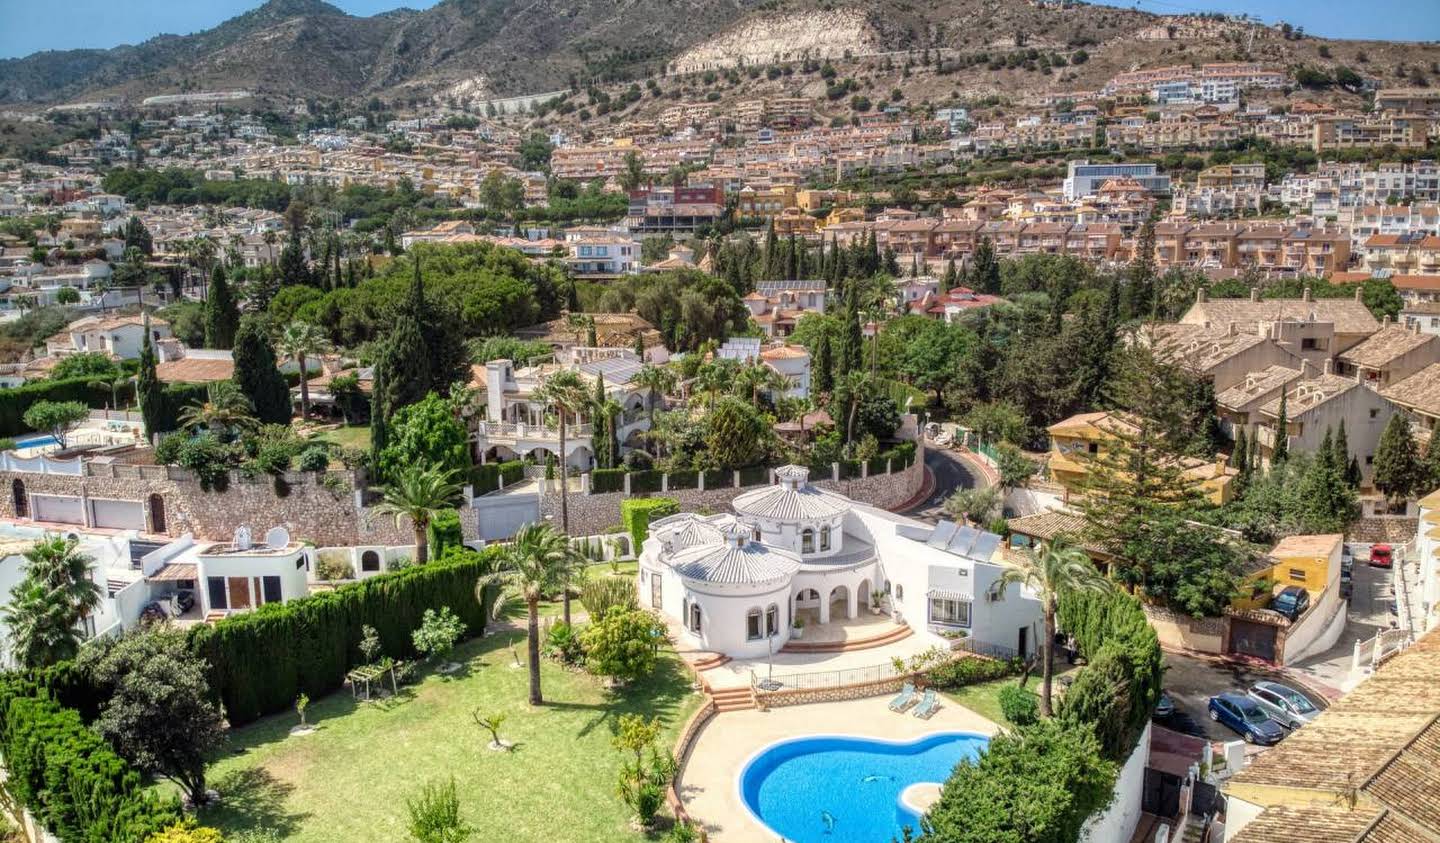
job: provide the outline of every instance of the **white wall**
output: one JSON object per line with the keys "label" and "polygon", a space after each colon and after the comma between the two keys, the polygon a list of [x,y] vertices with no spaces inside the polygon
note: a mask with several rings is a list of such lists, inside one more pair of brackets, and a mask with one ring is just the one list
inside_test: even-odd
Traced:
{"label": "white wall", "polygon": [[1148,760],[1151,735],[1151,725],[1147,723],[1134,750],[1118,773],[1111,803],[1104,811],[1090,817],[1082,828],[1079,839],[1083,843],[1111,843],[1131,840],[1141,814],[1144,773]]}

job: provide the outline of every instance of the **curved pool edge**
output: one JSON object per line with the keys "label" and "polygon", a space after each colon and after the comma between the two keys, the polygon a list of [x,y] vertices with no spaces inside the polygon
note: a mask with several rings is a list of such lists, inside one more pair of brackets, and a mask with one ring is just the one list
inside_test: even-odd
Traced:
{"label": "curved pool edge", "polygon": [[[945,729],[926,733],[910,739],[892,739],[852,733],[818,733],[788,737],[771,742],[753,751],[740,766],[735,776],[735,796],[749,819],[770,834],[775,835],[780,841],[789,841],[783,834],[776,830],[755,812],[745,795],[744,786],[746,774],[758,759],[776,748],[791,744],[814,740],[835,739],[852,740],[894,746],[911,746],[939,737],[950,737],[982,740],[987,746],[995,735],[966,730]],[[944,784],[927,782],[911,782],[903,791],[916,784]]]}

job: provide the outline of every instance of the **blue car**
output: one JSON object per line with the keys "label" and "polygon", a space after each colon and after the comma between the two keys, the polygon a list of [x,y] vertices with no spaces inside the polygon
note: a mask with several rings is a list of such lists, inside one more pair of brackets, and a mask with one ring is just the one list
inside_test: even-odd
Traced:
{"label": "blue car", "polygon": [[1222,723],[1241,734],[1248,743],[1267,745],[1272,745],[1280,741],[1286,734],[1285,728],[1275,720],[1254,700],[1240,693],[1228,692],[1210,698],[1208,707],[1211,720]]}

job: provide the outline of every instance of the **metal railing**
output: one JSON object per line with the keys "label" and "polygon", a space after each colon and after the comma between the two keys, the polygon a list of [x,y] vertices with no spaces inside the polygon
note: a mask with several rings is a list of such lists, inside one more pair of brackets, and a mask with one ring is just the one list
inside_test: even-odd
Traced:
{"label": "metal railing", "polygon": [[798,690],[821,690],[841,688],[848,686],[897,678],[902,675],[909,675],[909,670],[897,672],[892,662],[864,667],[812,672],[758,675],[755,671],[751,671],[751,686],[763,691]]}

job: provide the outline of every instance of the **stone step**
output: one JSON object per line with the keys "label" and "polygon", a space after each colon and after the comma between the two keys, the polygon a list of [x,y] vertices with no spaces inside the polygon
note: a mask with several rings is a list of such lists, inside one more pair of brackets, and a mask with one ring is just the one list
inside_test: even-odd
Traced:
{"label": "stone step", "polygon": [[809,642],[791,640],[779,652],[788,653],[823,653],[859,651],[888,645],[907,638],[914,633],[909,626],[899,625],[884,633],[864,638],[841,641]]}

